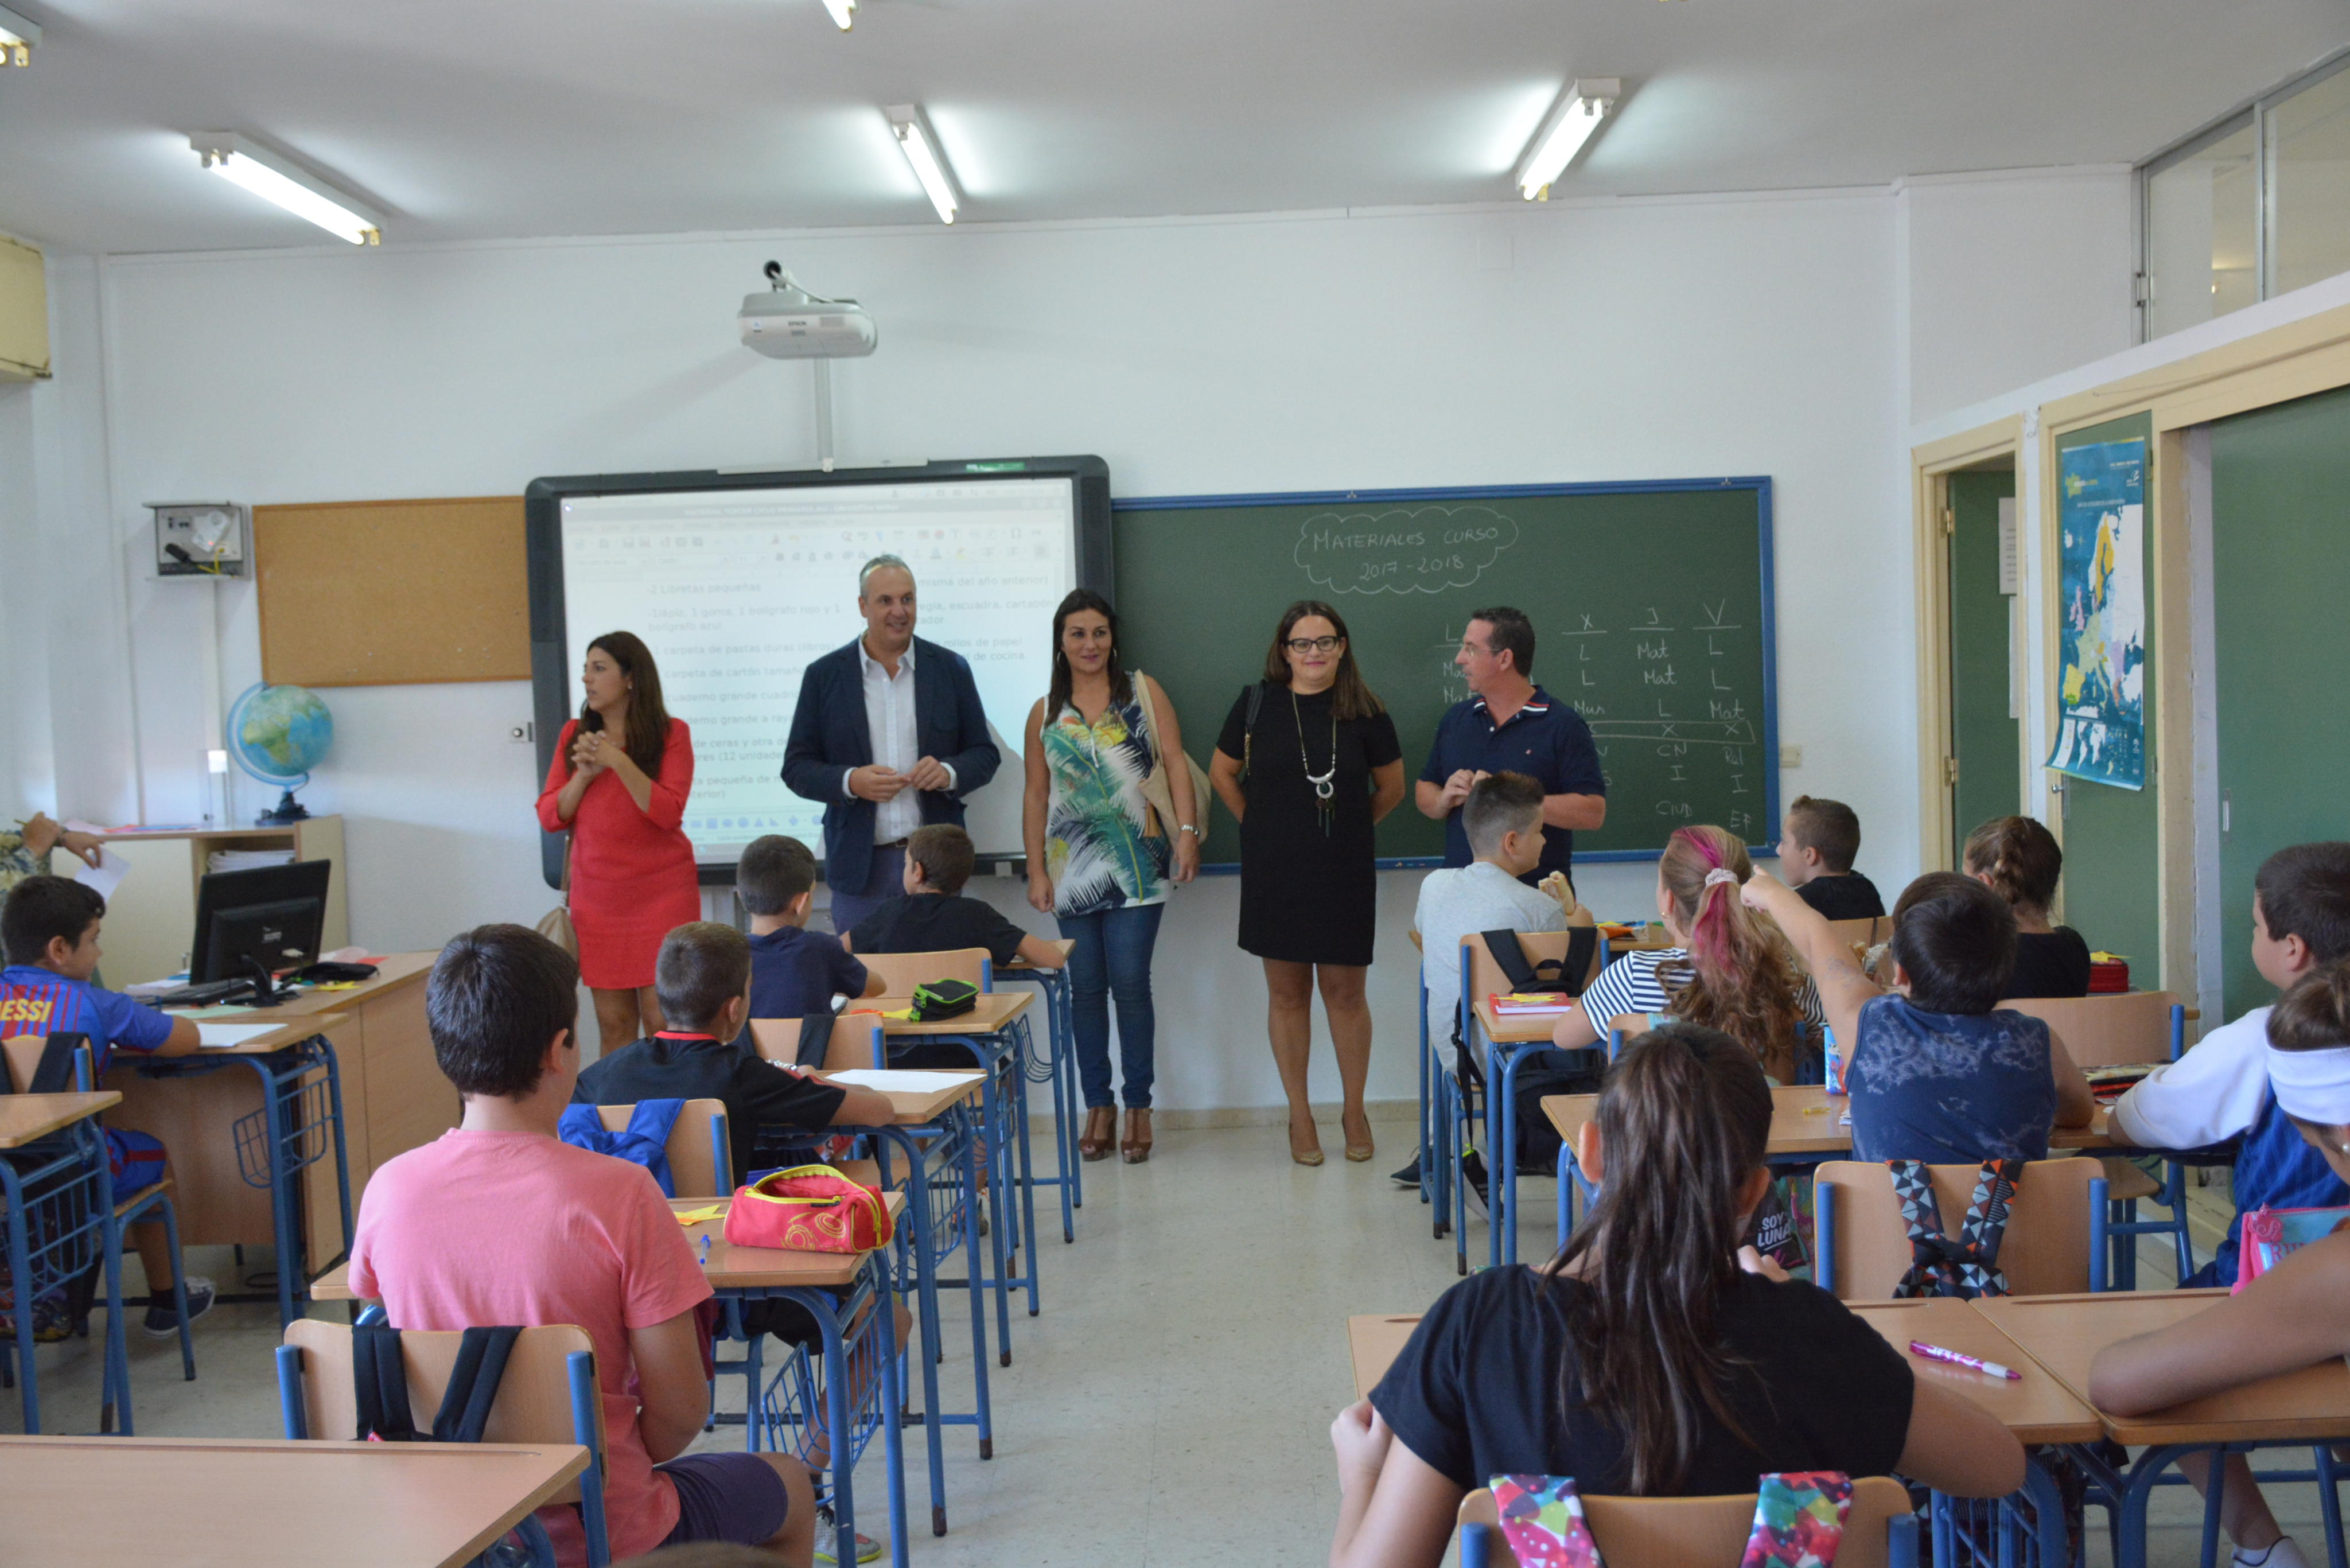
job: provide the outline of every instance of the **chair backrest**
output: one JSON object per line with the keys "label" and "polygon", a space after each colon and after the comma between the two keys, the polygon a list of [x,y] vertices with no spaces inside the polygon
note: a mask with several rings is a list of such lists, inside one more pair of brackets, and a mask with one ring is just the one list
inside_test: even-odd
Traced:
{"label": "chair backrest", "polygon": [[1892,924],[1889,915],[1834,920],[1828,922],[1832,931],[1841,941],[1865,949],[1889,940]]}
{"label": "chair backrest", "polygon": [[[1752,1532],[1757,1494],[1685,1498],[1583,1497],[1585,1518],[1601,1558],[1611,1568],[1736,1568]],[[1894,1521],[1909,1516],[1911,1506],[1906,1487],[1889,1477],[1856,1478],[1843,1541],[1835,1557],[1837,1568],[1888,1568],[1888,1535]],[[1518,1562],[1500,1535],[1498,1510],[1491,1491],[1481,1488],[1464,1497],[1456,1516],[1460,1525],[1481,1524],[1492,1530],[1488,1564],[1515,1567]]]}
{"label": "chair backrest", "polygon": [[[1512,990],[1512,983],[1479,933],[1471,933],[1461,939],[1470,971],[1463,1000],[1472,1006],[1478,998]],[[1518,940],[1528,963],[1565,960],[1575,939],[1574,929],[1519,934]],[[1588,970],[1575,988],[1579,994],[1599,972],[1605,942],[1595,942]]]}
{"label": "chair backrest", "polygon": [[[877,1015],[852,1010],[835,1018],[822,1064],[823,1070],[875,1069],[887,1065]],[[800,1037],[806,1024],[803,1019],[754,1019],[748,1021],[754,1051],[762,1059],[795,1064],[799,1059]]]}
{"label": "chair backrest", "polygon": [[[582,1441],[575,1417],[568,1358],[575,1352],[594,1353],[588,1332],[571,1324],[525,1328],[513,1345],[481,1440],[490,1443],[567,1444]],[[357,1435],[358,1417],[351,1327],[321,1320],[297,1319],[286,1327],[284,1345],[300,1351],[300,1432],[311,1438],[349,1439]],[[463,1335],[455,1332],[405,1331],[400,1336],[411,1406],[419,1424],[427,1423],[439,1406],[456,1361]],[[601,1398],[586,1401],[593,1408],[594,1469],[602,1467],[606,1441]],[[576,1480],[548,1501],[579,1501],[580,1494]],[[289,1403],[287,1437],[296,1437]]]}
{"label": "chair backrest", "polygon": [[992,991],[992,961],[989,950],[980,948],[935,951],[884,954],[858,952],[855,956],[873,973],[883,977],[884,993],[894,998],[910,995],[919,983],[941,980],[960,980],[984,991]]}
{"label": "chair backrest", "polygon": [[[20,1034],[0,1040],[0,1057],[5,1059],[7,1093],[29,1094],[43,1057],[53,1036],[43,1034]],[[83,1042],[75,1047],[68,1069],[68,1081],[57,1092],[87,1091],[97,1086],[93,1081],[91,1054],[86,1036],[69,1033],[66,1038]]]}
{"label": "chair backrest", "polygon": [[[665,1145],[675,1193],[678,1198],[725,1196],[733,1190],[724,1104],[714,1098],[685,1100]],[[627,1127],[636,1106],[631,1104],[597,1106],[603,1127],[615,1133]]]}
{"label": "chair backrest", "polygon": [[2075,998],[2007,1000],[1998,1006],[2043,1020],[2062,1041],[2075,1064],[2084,1068],[2171,1061],[2184,1046],[2184,1012],[2178,996],[2169,992],[2136,992]]}
{"label": "chair backrest", "polygon": [[[2096,1158],[2071,1158],[2029,1162],[2019,1182],[1996,1262],[2014,1295],[2085,1293],[2096,1287],[2092,1273],[2094,1243],[2101,1241],[2090,1184],[2105,1179],[2104,1168]],[[1820,1166],[1814,1175],[1814,1216],[1823,1215],[1819,1251],[1827,1264],[1818,1282],[1845,1301],[1888,1301],[1911,1263],[1911,1248],[1888,1165],[1835,1160]],[[1980,1165],[1936,1164],[1929,1167],[1945,1235],[1957,1236],[1981,1172]]]}

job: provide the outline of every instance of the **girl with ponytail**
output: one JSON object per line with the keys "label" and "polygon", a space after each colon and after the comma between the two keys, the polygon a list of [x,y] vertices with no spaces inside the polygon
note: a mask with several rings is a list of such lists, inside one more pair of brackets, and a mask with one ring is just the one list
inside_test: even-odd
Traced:
{"label": "girl with ponytail", "polygon": [[1811,981],[1800,972],[1777,927],[1741,904],[1738,888],[1754,871],[1743,841],[1721,828],[1706,825],[1674,831],[1659,861],[1657,905],[1673,948],[1629,952],[1610,964],[1554,1029],[1554,1044],[1563,1049],[1584,1049],[1603,1041],[1611,1019],[1619,1014],[1662,1014],[1718,1029],[1746,1045],[1775,1084],[1794,1084],[1800,1064],[1817,1061],[1825,1017]]}
{"label": "girl with ponytail", "polygon": [[1913,1376],[1901,1355],[1825,1290],[1784,1276],[1739,1244],[1771,1178],[1763,1163],[1773,1097],[1751,1050],[1719,1031],[1673,1023],[1633,1039],[1609,1072],[1595,1117],[1581,1129],[1575,1157],[1601,1195],[1565,1248],[1545,1265],[1488,1269],[1451,1288],[1436,1303],[1370,1397],[1342,1413],[1332,1428],[1342,1488],[1341,1517],[1330,1561],[1343,1568],[1431,1568],[1441,1560],[1461,1497],[1500,1473],[1572,1475],[1586,1495],[1690,1496],[1752,1491],[1762,1472],[1815,1469],[1905,1476],[1954,1495],[1999,1496],[2022,1483],[2024,1456],[2014,1438],[1981,1407]]}

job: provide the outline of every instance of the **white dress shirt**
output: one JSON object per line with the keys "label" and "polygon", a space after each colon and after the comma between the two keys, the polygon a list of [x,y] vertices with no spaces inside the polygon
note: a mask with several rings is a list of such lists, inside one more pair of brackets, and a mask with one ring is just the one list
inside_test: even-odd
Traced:
{"label": "white dress shirt", "polygon": [[[857,645],[873,763],[889,767],[901,775],[910,772],[921,757],[916,720],[915,648],[910,642],[899,658],[896,676],[868,653],[861,637]],[[882,846],[901,840],[921,825],[918,792],[909,787],[889,801],[878,803],[873,842]],[[855,797],[848,783],[851,770],[844,770],[842,787],[844,796]],[[955,771],[944,763],[951,790]]]}

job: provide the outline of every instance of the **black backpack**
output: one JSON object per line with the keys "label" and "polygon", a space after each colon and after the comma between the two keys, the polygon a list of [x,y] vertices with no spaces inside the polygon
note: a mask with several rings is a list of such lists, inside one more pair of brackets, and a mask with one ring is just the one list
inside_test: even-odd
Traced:
{"label": "black backpack", "polygon": [[[1516,1148],[1513,1151],[1515,1168],[1520,1174],[1554,1175],[1563,1143],[1558,1132],[1541,1110],[1540,1101],[1549,1096],[1596,1093],[1606,1067],[1590,1054],[1543,1049],[1519,1066],[1513,1082]],[[1514,929],[1482,931],[1481,938],[1514,990],[1560,992],[1579,996],[1597,948],[1599,934],[1595,927],[1570,928],[1567,951],[1562,959],[1530,961]],[[1475,1072],[1471,1052],[1457,1054],[1464,1075]]]}

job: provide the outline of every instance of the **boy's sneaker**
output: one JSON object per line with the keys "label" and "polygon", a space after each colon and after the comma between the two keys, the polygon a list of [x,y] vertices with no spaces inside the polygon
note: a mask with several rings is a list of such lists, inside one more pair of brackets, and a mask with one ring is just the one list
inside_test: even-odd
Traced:
{"label": "boy's sneaker", "polygon": [[[179,1332],[180,1319],[169,1292],[160,1293],[161,1303],[148,1306],[143,1324],[144,1334],[152,1338],[171,1338]],[[207,1278],[189,1276],[183,1282],[188,1311],[188,1321],[191,1324],[213,1308],[216,1293],[213,1282]]]}
{"label": "boy's sneaker", "polygon": [[1408,1189],[1418,1189],[1421,1182],[1421,1167],[1417,1150],[1409,1164],[1391,1174],[1390,1180],[1399,1188]]}
{"label": "boy's sneaker", "polygon": [[[819,1527],[814,1555],[816,1563],[837,1565],[835,1546],[837,1536],[835,1531],[827,1523]],[[882,1553],[881,1543],[859,1532],[855,1537],[856,1563],[862,1563],[878,1561]]]}
{"label": "boy's sneaker", "polygon": [[1486,1170],[1481,1152],[1471,1149],[1463,1155],[1461,1161],[1462,1174],[1479,1204],[1491,1210]]}

